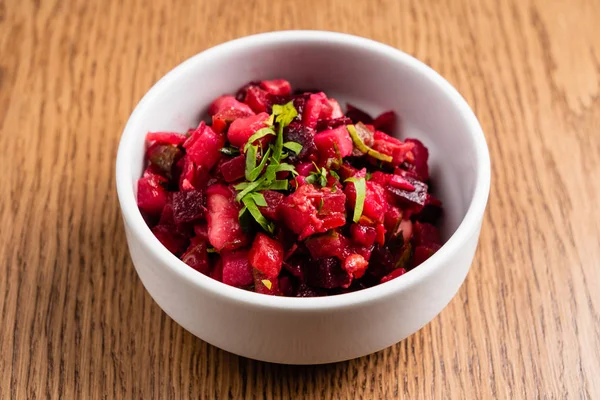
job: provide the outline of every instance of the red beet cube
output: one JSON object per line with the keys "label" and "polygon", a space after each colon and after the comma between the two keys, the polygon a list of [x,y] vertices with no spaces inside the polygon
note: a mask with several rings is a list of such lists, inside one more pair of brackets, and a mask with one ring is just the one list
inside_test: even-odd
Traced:
{"label": "red beet cube", "polygon": [[180,233],[178,231],[176,226],[172,225],[158,225],[151,229],[153,233],[162,244],[172,253],[178,256],[185,250],[188,244],[188,239]]}
{"label": "red beet cube", "polygon": [[186,135],[178,133],[172,132],[149,132],[146,136],[146,140],[149,142],[153,142],[161,144],[166,144],[173,145],[177,146],[181,144],[187,139]]}
{"label": "red beet cube", "polygon": [[223,267],[222,260],[219,258],[216,263],[212,269],[210,273],[210,277],[220,282],[223,282]]}
{"label": "red beet cube", "polygon": [[181,260],[194,269],[204,274],[208,275],[210,271],[210,266],[208,261],[207,244],[204,238],[200,237],[193,237],[189,246],[185,252],[181,257]]}
{"label": "red beet cube", "polygon": [[223,162],[220,169],[222,175],[225,181],[229,183],[234,182],[244,177],[245,173],[245,155],[241,155],[236,157],[229,159]]}
{"label": "red beet cube", "polygon": [[414,249],[414,253],[411,267],[413,268],[417,266],[425,261],[433,255],[442,246],[434,244],[427,246],[418,246]]}
{"label": "red beet cube", "polygon": [[[371,181],[366,181],[366,194],[363,209],[363,215],[375,221],[383,222],[385,214],[388,208],[385,191],[379,184]],[[347,183],[343,192],[346,194],[348,206],[350,210],[354,210],[356,199],[356,190],[353,183]]]}
{"label": "red beet cube", "polygon": [[256,269],[263,273],[267,278],[275,278],[278,276],[282,266],[283,258],[283,247],[281,243],[273,239],[262,233],[258,233],[255,238],[249,253],[250,264]]}
{"label": "red beet cube", "polygon": [[281,205],[281,211],[284,221],[289,229],[299,235],[299,241],[315,233],[325,232],[330,229],[341,226],[345,224],[345,195],[340,190],[333,194],[329,188],[323,188],[319,191],[312,185],[304,185],[299,188],[293,194],[289,195]]}
{"label": "red beet cube", "polygon": [[415,189],[413,190],[408,190],[402,189],[389,185],[387,188],[388,193],[392,194],[398,203],[403,207],[410,208],[415,212],[417,212],[421,210],[426,202],[428,186],[424,183],[415,179],[406,177],[406,181],[412,185]]}
{"label": "red beet cube", "polygon": [[214,132],[211,127],[207,126],[204,122],[201,122],[197,129],[192,134],[184,144],[187,157],[196,165],[208,171],[216,164],[221,156],[220,149],[225,145],[225,139],[223,135]]}
{"label": "red beet cube", "polygon": [[391,165],[397,166],[406,161],[412,161],[413,155],[411,151],[414,147],[414,143],[403,142],[380,131],[376,131],[374,135],[374,142],[372,146],[373,149],[381,153],[388,155],[392,157]]}
{"label": "red beet cube", "polygon": [[258,87],[254,86],[250,86],[247,88],[246,95],[244,101],[255,113],[259,113],[266,112],[269,105],[270,105],[269,96],[268,92]]}
{"label": "red beet cube", "polygon": [[244,250],[239,250],[235,251],[226,251],[221,254],[222,264],[222,282],[231,286],[240,287],[246,287],[251,285],[254,281],[252,269],[248,259],[248,251]]}
{"label": "red beet cube", "polygon": [[286,80],[282,79],[278,79],[274,80],[266,80],[260,82],[260,87],[270,94],[278,96],[288,96],[291,92],[292,88],[290,83]]}
{"label": "red beet cube", "polygon": [[209,106],[208,113],[211,117],[221,112],[228,110],[234,110],[239,111],[244,114],[250,115],[254,113],[251,108],[247,105],[235,99],[235,97],[230,95],[224,95],[219,97]]}
{"label": "red beet cube", "polygon": [[352,279],[350,275],[342,268],[341,262],[338,258],[333,257],[329,258],[319,259],[307,264],[306,273],[307,283],[311,286],[327,289],[340,288],[338,287],[346,288],[350,286]]}
{"label": "red beet cube", "polygon": [[407,272],[404,268],[397,268],[387,275],[382,278],[381,277],[380,283],[384,283],[403,275],[404,274]]}
{"label": "red beet cube", "polygon": [[397,207],[393,206],[389,206],[389,207],[384,217],[384,225],[385,229],[390,235],[394,235],[397,231],[403,214],[401,210]]}
{"label": "red beet cube", "polygon": [[343,263],[343,268],[347,273],[355,278],[361,278],[364,274],[368,266],[368,262],[362,255],[358,254],[353,254],[347,257],[346,257]]}
{"label": "red beet cube", "polygon": [[350,228],[352,239],[354,243],[361,246],[368,247],[372,246],[375,242],[377,235],[376,229],[374,227],[366,226],[359,224],[352,224]]}
{"label": "red beet cube", "polygon": [[321,132],[316,134],[314,138],[315,144],[317,148],[321,162],[325,162],[327,159],[332,158],[337,159],[349,156],[352,152],[353,148],[353,142],[345,126],[341,126],[334,129]]}
{"label": "red beet cube", "polygon": [[256,293],[264,294],[269,295],[281,295],[278,278],[270,278],[265,275],[258,270],[254,269],[253,273],[254,279],[254,288]]}
{"label": "red beet cube", "polygon": [[429,154],[428,149],[424,146],[422,142],[416,139],[406,139],[405,143],[412,143],[414,147],[413,146],[412,152],[414,157],[414,161],[415,171],[419,179],[426,182],[429,178],[428,162]]}
{"label": "red beet cube", "polygon": [[413,235],[412,239],[414,246],[422,246],[441,245],[441,241],[440,234],[437,228],[431,224],[427,223],[415,222],[413,225]]}
{"label": "red beet cube", "polygon": [[208,228],[206,224],[202,223],[200,224],[194,225],[193,231],[194,230],[195,235],[205,241],[208,241]]}
{"label": "red beet cube", "polygon": [[[227,133],[227,138],[232,145],[242,149],[251,136],[260,129],[266,127],[265,122],[269,119],[269,115],[265,112],[256,115],[252,115],[244,118],[239,118],[232,122]],[[267,140],[272,140],[273,135],[269,135],[264,138]]]}
{"label": "red beet cube", "polygon": [[213,247],[219,251],[236,249],[247,244],[247,238],[241,227],[238,217],[240,206],[236,203],[233,192],[226,185],[217,184],[208,188],[207,193],[207,210],[208,233],[209,241]]}
{"label": "red beet cube", "polygon": [[306,240],[305,244],[311,255],[315,259],[319,258],[336,257],[342,260],[345,258],[348,247],[348,240],[341,234],[335,231],[331,231],[321,235],[316,235],[311,237]]}
{"label": "red beet cube", "polygon": [[336,119],[344,117],[344,115],[340,105],[336,100],[332,98],[328,98],[327,101],[330,107],[330,111],[329,115],[321,115],[320,118],[323,119]]}
{"label": "red beet cube", "polygon": [[[331,110],[332,108],[328,101],[326,95],[322,92],[314,94],[310,94],[309,98],[306,102],[304,107],[302,119],[304,126],[311,128],[315,128],[319,119],[324,118],[330,118],[321,115],[326,114],[331,115]],[[327,110],[323,109],[327,108]]]}
{"label": "red beet cube", "polygon": [[396,123],[396,114],[392,111],[388,111],[379,115],[372,123],[375,129],[384,132],[388,134],[392,134],[394,130]]}
{"label": "red beet cube", "polygon": [[348,112],[346,113],[347,117],[348,117],[355,123],[361,122],[365,124],[371,124],[373,121],[372,117],[368,114],[362,110],[352,105],[347,103],[347,108]]}
{"label": "red beet cube", "polygon": [[138,180],[137,204],[141,211],[153,216],[158,216],[160,215],[168,200],[167,190],[162,186],[166,183],[166,179],[158,175],[152,174],[147,174],[147,175]]}
{"label": "red beet cube", "polygon": [[174,223],[179,224],[189,222],[199,219],[204,215],[205,208],[203,204],[204,197],[202,192],[198,190],[190,190],[186,191],[182,191],[173,193],[172,203]]}
{"label": "red beet cube", "polygon": [[260,193],[264,194],[263,195],[267,204],[267,207],[258,207],[261,213],[267,218],[271,220],[277,221],[280,219],[279,212],[279,207],[284,200],[286,196],[281,193],[276,191],[267,190]]}

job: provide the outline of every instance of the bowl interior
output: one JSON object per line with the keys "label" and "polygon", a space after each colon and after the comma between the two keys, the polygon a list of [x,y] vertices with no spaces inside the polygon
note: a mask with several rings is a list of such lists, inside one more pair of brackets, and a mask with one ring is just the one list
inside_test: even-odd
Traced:
{"label": "bowl interior", "polygon": [[142,172],[146,132],[151,131],[184,131],[197,125],[204,116],[209,105],[217,96],[233,92],[246,83],[255,80],[281,78],[289,80],[294,88],[319,89],[338,100],[344,109],[346,101],[360,107],[374,115],[390,109],[396,112],[401,121],[396,136],[403,138],[413,137],[422,140],[430,152],[430,170],[435,193],[444,203],[445,212],[441,228],[443,237],[447,240],[457,228],[465,216],[474,194],[478,173],[477,140],[472,131],[472,122],[456,102],[457,94],[436,74],[419,62],[399,52],[390,52],[390,48],[381,45],[373,46],[369,40],[348,41],[324,40],[311,36],[299,38],[293,35],[271,35],[261,40],[238,40],[209,50],[185,62],[160,81],[144,99],[127,127],[131,165],[130,174],[132,191]]}

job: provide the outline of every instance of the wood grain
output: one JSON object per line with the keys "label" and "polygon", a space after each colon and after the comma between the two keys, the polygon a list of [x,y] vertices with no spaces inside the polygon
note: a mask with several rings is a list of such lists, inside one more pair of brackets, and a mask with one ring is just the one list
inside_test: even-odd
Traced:
{"label": "wood grain", "polygon": [[[420,1],[290,0],[167,1],[1,0],[0,11],[0,399],[68,398],[345,399],[433,398],[472,399],[600,399],[600,59],[600,2],[593,0]],[[491,151],[493,170],[492,193],[473,269],[457,296],[432,323],[401,343],[371,356],[344,363],[314,367],[288,367],[251,361],[221,351],[190,335],[163,313],[144,290],[129,259],[115,191],[114,162],[120,132],[137,101],[157,79],[184,59],[217,43],[248,34],[279,29],[323,29],[347,32],[372,38],[410,52],[443,74],[467,99],[482,122]]]}

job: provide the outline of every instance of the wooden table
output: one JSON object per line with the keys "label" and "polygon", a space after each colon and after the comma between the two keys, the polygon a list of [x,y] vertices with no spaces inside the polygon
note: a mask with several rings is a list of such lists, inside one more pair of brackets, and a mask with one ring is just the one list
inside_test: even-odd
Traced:
{"label": "wooden table", "polygon": [[[600,2],[595,0],[375,1],[343,0],[265,1],[167,1],[9,1],[0,1],[0,399],[74,398],[315,398],[319,399],[460,398],[473,399],[600,398],[600,88]],[[262,31],[303,28],[336,30],[366,36],[397,47],[430,64],[460,90],[480,118],[490,147],[493,170],[491,197],[474,266],[459,294],[433,322],[403,342],[371,356],[334,365],[297,367],[266,364],[234,356],[204,343],[181,328],[162,312],[142,287],[129,258],[115,190],[114,168],[117,143],[127,118],[138,100],[159,77],[188,57],[220,42]]]}

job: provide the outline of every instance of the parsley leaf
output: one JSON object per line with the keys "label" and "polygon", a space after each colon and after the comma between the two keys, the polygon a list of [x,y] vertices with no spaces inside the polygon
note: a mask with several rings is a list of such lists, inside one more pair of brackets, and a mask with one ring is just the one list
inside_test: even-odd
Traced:
{"label": "parsley leaf", "polygon": [[220,149],[220,151],[221,153],[229,156],[236,156],[240,154],[240,150],[234,147],[224,147]]}
{"label": "parsley leaf", "polygon": [[252,182],[255,181],[263,170],[269,157],[271,150],[272,149],[268,149],[266,153],[264,154],[262,159],[259,165],[251,170],[251,171],[246,170],[246,175],[245,175],[247,180]]}
{"label": "parsley leaf", "polygon": [[260,129],[253,134],[248,140],[244,148],[245,153],[248,149],[248,148],[252,146],[255,141],[269,135],[277,135],[272,127],[266,127]]}
{"label": "parsley leaf", "polygon": [[248,195],[243,198],[242,201],[245,206],[252,216],[261,226],[265,230],[270,233],[274,233],[274,227],[262,214],[259,210],[256,203],[255,204],[254,196]]}
{"label": "parsley leaf", "polygon": [[357,131],[357,127],[360,130],[367,130],[366,126],[359,122],[356,126],[352,125],[347,125],[347,129],[352,139],[354,144],[359,151],[372,157],[378,160],[385,162],[392,162],[392,157],[388,155],[379,152],[367,146],[361,138]]}
{"label": "parsley leaf", "polygon": [[353,222],[357,223],[362,215],[364,204],[366,196],[366,182],[364,177],[358,178],[352,177],[345,180],[345,182],[353,182],[356,192],[356,198],[354,211],[353,218]]}
{"label": "parsley leaf", "polygon": [[288,149],[292,151],[297,155],[302,151],[302,145],[296,142],[291,141],[289,142],[285,142],[283,145],[283,147]]}

